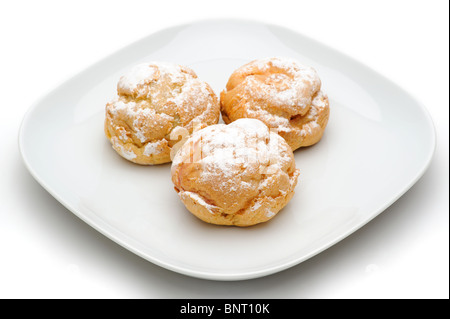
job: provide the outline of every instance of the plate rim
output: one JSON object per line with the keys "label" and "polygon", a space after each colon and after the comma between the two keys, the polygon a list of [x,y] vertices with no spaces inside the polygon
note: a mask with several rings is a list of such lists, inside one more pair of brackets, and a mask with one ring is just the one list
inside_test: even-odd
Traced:
{"label": "plate rim", "polygon": [[[22,161],[29,172],[38,183],[53,197],[68,210],[87,224],[106,237],[140,257],[156,265],[181,274],[197,278],[221,281],[234,281],[258,278],[282,271],[299,264],[311,258],[341,241],[363,227],[383,212],[413,187],[429,168],[436,151],[436,129],[431,114],[424,104],[416,96],[388,78],[383,74],[348,54],[288,27],[253,19],[223,18],[219,19],[199,19],[158,29],[116,50],[76,72],[70,74],[36,99],[34,103],[30,105],[24,114],[18,132],[18,146]],[[105,222],[97,223],[89,216],[81,212],[63,199],[44,179],[33,167],[26,153],[24,136],[28,121],[32,118],[32,114],[47,97],[73,79],[113,56],[157,34],[178,28],[183,29],[192,25],[207,23],[239,23],[254,24],[278,29],[289,32],[322,46],[332,53],[348,59],[370,72],[374,73],[381,79],[401,92],[415,102],[424,115],[424,120],[428,126],[430,141],[430,148],[422,166],[410,180],[406,186],[392,196],[390,200],[386,201],[371,214],[345,232],[319,247],[302,256],[276,265],[255,270],[232,273],[223,273],[180,266],[174,264],[149,255],[136,248],[143,245],[130,238],[126,240],[118,237],[117,231]]]}

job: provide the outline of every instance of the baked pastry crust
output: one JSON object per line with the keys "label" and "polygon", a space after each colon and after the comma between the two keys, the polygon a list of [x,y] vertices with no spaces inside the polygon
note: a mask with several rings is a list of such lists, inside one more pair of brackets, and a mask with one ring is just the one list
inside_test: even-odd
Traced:
{"label": "baked pastry crust", "polygon": [[329,103],[328,98],[321,90],[321,82],[317,73],[314,69],[302,65],[292,59],[286,58],[265,58],[248,63],[235,70],[230,77],[225,90],[221,92],[220,99],[222,117],[225,123],[230,123],[240,118],[252,118],[259,119],[285,139],[294,151],[300,147],[313,145],[321,139],[329,119]]}
{"label": "baked pastry crust", "polygon": [[152,62],[137,65],[126,74],[120,78],[117,87],[118,96],[106,105],[105,132],[113,147],[121,156],[132,162],[145,165],[161,164],[171,161],[171,149],[178,141],[179,136],[170,135],[175,128],[184,128],[187,133],[192,133],[195,124],[199,128],[218,123],[220,112],[219,102],[214,92],[207,83],[198,79],[194,71],[184,66],[162,62]]}
{"label": "baked pastry crust", "polygon": [[190,212],[205,222],[221,225],[249,226],[270,220],[286,205],[293,196],[299,173],[295,166],[294,156],[291,149],[284,139],[275,133],[269,131],[268,127],[260,121],[255,119],[240,119],[228,125],[221,124],[210,126],[193,133],[176,154],[172,163],[172,179],[174,187],[182,201]]}

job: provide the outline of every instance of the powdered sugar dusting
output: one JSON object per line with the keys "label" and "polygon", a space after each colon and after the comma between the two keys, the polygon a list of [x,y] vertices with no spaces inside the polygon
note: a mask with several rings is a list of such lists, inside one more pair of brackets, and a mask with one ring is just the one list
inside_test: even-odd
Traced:
{"label": "powdered sugar dusting", "polygon": [[315,98],[312,101],[310,109],[306,115],[305,115],[308,121],[306,124],[304,124],[299,134],[303,137],[313,134],[313,132],[321,128],[318,123],[319,115],[327,105],[325,102],[325,96],[322,91],[319,91]]}
{"label": "powdered sugar dusting", "polygon": [[268,207],[265,212],[266,217],[270,218],[274,216],[275,216],[275,214],[272,210],[271,211]]}
{"label": "powdered sugar dusting", "polygon": [[216,214],[214,213],[218,212],[219,208],[216,206],[208,204],[202,197],[195,193],[188,191],[181,191],[179,194],[180,197],[184,196],[188,196],[197,203],[207,209],[211,214]]}
{"label": "powdered sugar dusting", "polygon": [[121,154],[119,155],[121,155],[128,160],[131,160],[137,157],[137,156],[134,152],[130,150],[126,150],[120,142],[119,142],[117,137],[113,136],[111,139],[112,145],[115,150]]}
{"label": "powdered sugar dusting", "polygon": [[[140,164],[168,158],[176,144],[171,141],[171,133],[174,128],[179,127],[183,128],[188,133],[181,136],[185,138],[195,128],[199,128],[217,123],[220,115],[220,107],[216,96],[208,84],[198,79],[194,71],[187,67],[175,64],[163,62],[151,62],[139,64],[132,68],[120,78],[117,87],[118,96],[106,105],[106,114],[105,129],[108,137],[117,136],[116,147],[119,153],[123,153],[117,143],[121,142],[123,147],[125,143],[134,143],[133,149],[138,153],[138,160]],[[152,155],[164,153],[164,154],[153,159]],[[131,158],[134,154],[125,154],[125,157]],[[141,159],[141,154],[146,157]]]}
{"label": "powdered sugar dusting", "polygon": [[289,119],[286,118],[282,116],[278,116],[277,114],[273,114],[266,110],[262,109],[257,110],[249,109],[247,111],[249,117],[261,119],[264,123],[270,123],[271,128],[276,132],[287,132],[285,133],[291,132],[292,129],[290,124]]}
{"label": "powdered sugar dusting", "polygon": [[162,149],[161,148],[162,142],[160,141],[156,142],[150,142],[146,144],[144,150],[143,155],[148,156],[155,155],[161,153]]}
{"label": "powdered sugar dusting", "polygon": [[[218,173],[224,176],[230,176],[235,172],[237,167],[244,167],[250,162],[254,162],[258,161],[265,162],[271,157],[269,152],[273,150],[268,149],[266,143],[269,139],[269,130],[261,121],[250,119],[242,119],[232,123],[228,126],[222,125],[219,127],[211,127],[211,131],[209,135],[203,134],[204,143],[202,145],[202,158],[201,162],[207,172],[214,175]],[[207,173],[201,178],[210,178]]]}
{"label": "powdered sugar dusting", "polygon": [[119,133],[119,139],[123,142],[125,143],[128,139],[127,133],[126,129],[122,127],[116,126],[116,131],[120,132]]}
{"label": "powdered sugar dusting", "polygon": [[152,80],[154,77],[156,72],[156,68],[152,67],[149,63],[144,63],[135,66],[119,79],[118,87],[124,89],[132,91],[132,90],[136,89],[138,85],[143,84],[147,81]]}
{"label": "powdered sugar dusting", "polygon": [[[245,79],[248,83],[247,88],[251,96],[269,101],[271,105],[286,106],[295,106],[300,108],[300,113],[305,113],[311,101],[311,96],[319,89],[321,84],[317,72],[311,67],[305,66],[290,58],[264,58],[251,63],[245,68],[250,69],[255,67],[264,72],[273,67],[280,69],[281,73],[274,73],[268,76],[265,82],[261,82],[257,78],[250,75]],[[304,94],[310,89],[312,94]]]}
{"label": "powdered sugar dusting", "polygon": [[[148,125],[142,125],[142,122],[149,121],[147,120],[158,118],[169,122],[173,121],[173,117],[163,113],[156,114],[156,111],[152,108],[147,107],[145,103],[141,102],[137,103],[133,101],[123,101],[119,99],[114,99],[109,105],[109,109],[112,115],[116,117],[120,117],[121,116],[126,119],[133,119],[131,127],[136,137],[143,143],[147,142],[148,138],[148,132],[149,128]],[[121,136],[121,140],[125,142],[127,139],[126,130],[122,129],[120,132]]]}
{"label": "powdered sugar dusting", "polygon": [[[283,140],[280,136],[269,131],[268,127],[262,122],[256,119],[244,118],[233,122],[229,125],[219,124],[205,128],[193,134],[184,147],[178,152],[173,161],[173,166],[176,166],[187,160],[191,160],[193,151],[198,153],[193,155],[195,162],[202,164],[202,172],[200,179],[205,181],[212,180],[223,180],[223,184],[219,185],[214,185],[214,187],[224,189],[232,189],[236,178],[240,170],[244,170],[248,168],[260,170],[259,174],[269,174],[281,169],[285,162],[290,160],[290,158],[285,158],[283,154],[280,150]],[[241,180],[239,186],[241,188],[249,188],[253,187],[249,181]],[[199,150],[193,150],[186,145],[200,145]],[[271,172],[267,171],[269,168]]]}
{"label": "powdered sugar dusting", "polygon": [[130,91],[134,91],[138,86],[158,79],[158,77],[163,76],[169,76],[172,82],[178,82],[184,78],[180,66],[174,64],[163,62],[156,62],[145,63],[139,64],[130,69],[126,74],[121,77],[118,84],[118,88]]}
{"label": "powdered sugar dusting", "polygon": [[[135,135],[144,145],[152,134],[149,130],[150,122],[143,126],[143,121],[157,119],[158,123],[153,123],[161,126],[163,121],[173,123],[172,128],[181,125],[190,130],[193,122],[209,125],[212,119],[219,116],[219,107],[215,95],[206,83],[198,79],[193,71],[187,68],[174,64],[162,62],[152,62],[137,65],[121,78],[118,84],[119,96],[109,103],[107,107],[113,117],[129,119],[133,122],[130,127]],[[127,95],[135,96],[132,94],[137,94],[138,99],[131,98]]]}
{"label": "powdered sugar dusting", "polygon": [[252,207],[251,210],[254,211],[255,211],[261,207],[261,206],[260,202],[256,202]]}
{"label": "powdered sugar dusting", "polygon": [[190,115],[193,114],[198,113],[198,105],[206,105],[206,110],[197,116],[201,118],[208,114],[213,105],[210,93],[205,82],[203,82],[196,78],[191,77],[186,79],[182,87],[181,88],[181,92],[168,99],[168,101],[172,102],[180,108],[183,108],[183,112]]}
{"label": "powdered sugar dusting", "polygon": [[[324,100],[325,96],[325,94],[321,91],[319,91],[312,102],[312,105],[316,107],[314,108],[323,108],[327,106]],[[314,115],[316,115],[315,113]]]}
{"label": "powdered sugar dusting", "polygon": [[[182,200],[186,205],[187,191],[196,194],[188,197],[211,211],[222,214],[217,218],[246,218],[255,214],[260,217],[266,215],[267,202],[281,200],[280,195],[292,190],[294,184],[287,184],[286,179],[295,179],[295,184],[298,176],[292,151],[284,139],[276,133],[271,132],[267,126],[259,120],[248,118],[241,118],[227,125],[221,124],[210,126],[193,133],[176,154],[172,164],[172,180]],[[272,212],[267,212],[269,218],[279,209],[275,207]],[[236,216],[228,217],[223,214]]]}
{"label": "powdered sugar dusting", "polygon": [[[230,79],[228,89],[231,91],[224,90],[225,101],[231,101],[224,104],[224,112],[232,119],[234,110],[242,108],[241,102],[244,102],[245,114],[241,116],[259,119],[278,133],[291,134],[303,130],[299,135],[306,136],[312,132],[311,130],[317,127],[317,122],[319,115],[320,107],[327,107],[322,97],[321,82],[317,72],[312,68],[301,64],[294,59],[288,58],[275,57],[256,60],[249,63],[236,70]],[[307,127],[303,128],[303,122]]]}
{"label": "powdered sugar dusting", "polygon": [[[111,105],[110,110],[113,115],[117,116],[120,112],[127,111],[128,108],[133,108],[135,103],[133,102],[128,103],[128,105],[122,101],[121,101],[116,98],[112,101],[111,102],[110,107]],[[131,104],[132,103],[134,104]]]}

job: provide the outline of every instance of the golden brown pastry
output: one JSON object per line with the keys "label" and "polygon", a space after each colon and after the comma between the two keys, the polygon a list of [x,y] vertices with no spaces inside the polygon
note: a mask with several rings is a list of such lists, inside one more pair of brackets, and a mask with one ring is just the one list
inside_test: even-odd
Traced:
{"label": "golden brown pastry", "polygon": [[244,65],[233,72],[228,81],[226,88],[221,94],[220,99],[222,116],[225,123],[229,123],[241,118],[255,118],[262,121],[286,140],[293,150],[300,147],[313,145],[321,139],[329,118],[329,102],[327,97],[321,90],[321,82],[315,70],[309,67],[303,66],[292,59],[284,58],[265,58],[267,59],[256,60]]}
{"label": "golden brown pastry", "polygon": [[270,220],[286,205],[293,196],[299,173],[295,166],[293,152],[285,140],[275,133],[269,131],[268,127],[260,121],[255,119],[240,119],[228,125],[221,124],[210,126],[193,133],[176,154],[172,163],[172,180],[180,198],[190,212],[205,222],[221,225],[249,226]]}
{"label": "golden brown pastry", "polygon": [[176,127],[183,128],[191,134],[195,123],[201,127],[218,123],[220,115],[219,102],[214,92],[208,84],[198,79],[194,71],[189,68],[175,64],[159,62],[139,64],[133,68],[119,80],[117,88],[118,96],[106,105],[105,134],[111,142],[114,149],[123,157],[135,163],[148,165],[164,163],[171,161],[170,153],[173,145],[177,143],[176,139],[171,138],[171,133]]}

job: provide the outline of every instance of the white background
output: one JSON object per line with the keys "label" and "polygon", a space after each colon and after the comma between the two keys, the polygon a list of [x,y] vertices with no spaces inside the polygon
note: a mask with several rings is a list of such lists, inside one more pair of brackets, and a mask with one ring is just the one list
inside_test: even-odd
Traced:
{"label": "white background", "polygon": [[[77,1],[0,1],[0,141],[0,298],[284,298],[449,298],[449,146],[449,28],[448,1],[439,0],[421,1],[282,1],[193,1]],[[429,170],[415,186],[382,214],[356,233],[319,255],[286,271],[260,279],[234,282],[217,282],[191,278],[165,270],[134,255],[95,231],[63,207],[35,182],[22,163],[17,144],[17,134],[23,114],[35,100],[63,81],[105,56],[136,40],[169,26],[204,18],[246,18],[286,26],[331,46],[357,59],[395,81],[426,105],[435,122],[437,134],[437,149]]]}

